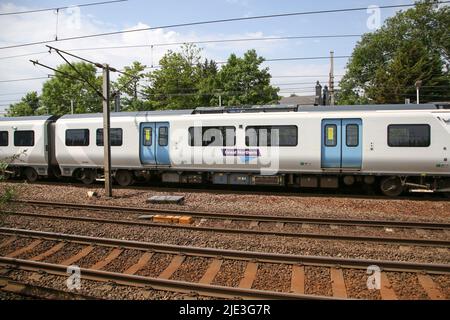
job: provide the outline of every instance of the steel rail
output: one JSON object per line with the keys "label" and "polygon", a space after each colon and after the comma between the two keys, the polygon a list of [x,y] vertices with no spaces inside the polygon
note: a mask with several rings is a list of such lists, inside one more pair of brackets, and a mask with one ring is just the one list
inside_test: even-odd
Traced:
{"label": "steel rail", "polygon": [[142,214],[145,213],[165,213],[173,215],[188,215],[196,217],[212,219],[244,220],[266,222],[294,223],[327,224],[351,226],[389,227],[406,228],[435,229],[450,229],[450,223],[418,222],[402,221],[351,219],[325,218],[297,217],[293,216],[258,215],[252,214],[213,213],[209,212],[148,208],[130,207],[110,206],[106,205],[86,204],[69,203],[31,200],[13,200],[12,202],[32,205],[58,207],[68,208],[101,210],[133,212]]}
{"label": "steel rail", "polygon": [[70,292],[58,289],[45,287],[43,286],[32,284],[21,281],[15,280],[2,276],[0,278],[0,291],[2,291],[23,296],[42,299],[49,299],[88,300],[101,300],[99,298],[78,293]]}
{"label": "steel rail", "polygon": [[150,251],[173,254],[180,254],[190,256],[211,257],[216,258],[218,257],[235,260],[257,261],[269,263],[297,264],[317,266],[334,267],[338,266],[342,268],[357,269],[366,269],[371,265],[376,265],[385,271],[404,272],[426,272],[436,274],[450,274],[450,265],[446,264],[438,264],[394,261],[365,259],[342,258],[319,256],[308,256],[288,254],[273,253],[220,249],[204,247],[183,246],[128,240],[123,240],[108,238],[102,238],[70,234],[66,234],[10,228],[0,228],[0,234],[20,236],[52,240],[67,241],[83,244],[95,244],[103,246],[118,247],[144,251]]}
{"label": "steel rail", "polygon": [[128,220],[111,220],[102,218],[45,214],[24,212],[7,211],[3,211],[5,214],[48,219],[55,219],[73,221],[99,223],[115,224],[128,226],[149,227],[180,229],[206,232],[229,233],[260,235],[305,238],[326,240],[373,242],[383,244],[395,244],[423,246],[429,246],[450,247],[450,240],[413,238],[405,238],[387,237],[367,236],[346,235],[297,232],[273,231],[234,228],[212,227],[206,227],[164,223],[147,222]]}
{"label": "steel rail", "polygon": [[[247,289],[214,285],[203,284],[176,280],[171,280],[119,273],[84,268],[80,268],[82,279],[97,281],[108,281],[123,285],[143,287],[159,290],[172,291],[184,293],[190,293],[194,292],[200,295],[211,296],[221,298],[229,298],[233,299],[237,297],[247,299],[298,299],[335,300],[336,298],[331,297],[289,293],[251,289]],[[67,266],[57,264],[10,258],[4,257],[0,257],[0,265],[6,267],[30,271],[44,271],[54,275],[67,276]]]}

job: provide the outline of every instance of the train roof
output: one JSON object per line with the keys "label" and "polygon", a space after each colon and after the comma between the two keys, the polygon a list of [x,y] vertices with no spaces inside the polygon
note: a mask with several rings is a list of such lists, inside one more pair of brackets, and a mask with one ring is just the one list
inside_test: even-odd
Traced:
{"label": "train roof", "polygon": [[0,117],[0,121],[18,121],[31,120],[29,121],[38,120],[49,120],[52,118],[54,118],[54,116],[50,115],[43,115],[39,116],[31,116],[13,117]]}
{"label": "train roof", "polygon": [[[200,107],[193,109],[169,110],[144,111],[134,112],[111,112],[111,118],[126,117],[141,117],[158,116],[189,115],[198,114],[249,113],[272,112],[325,112],[358,111],[392,111],[415,110],[430,110],[443,109],[450,110],[450,104],[444,103],[439,103],[433,104],[389,104],[367,105],[348,105],[326,106],[316,106],[312,105],[308,106],[292,105],[264,105],[240,107],[230,106],[232,107]],[[59,117],[50,115],[17,117],[0,117],[0,121],[13,121],[36,120],[52,120],[59,119],[63,120],[70,119],[96,118],[104,116],[101,113],[91,113],[87,114],[70,114]]]}
{"label": "train roof", "polygon": [[378,105],[347,105],[325,106],[316,106],[312,105],[308,106],[294,105],[275,105],[261,106],[239,107],[206,107],[196,108],[193,113],[196,114],[232,113],[272,112],[328,112],[351,111],[382,111],[421,110],[450,109],[450,105],[446,104],[380,104]]}
{"label": "train roof", "polygon": [[[128,112],[111,112],[111,118],[118,117],[126,117],[149,116],[172,115],[189,115],[193,113],[194,109],[184,109],[182,110],[162,110],[150,111]],[[104,115],[101,113],[90,113],[88,114],[71,114],[60,117],[60,119],[73,119],[88,118],[101,117]]]}

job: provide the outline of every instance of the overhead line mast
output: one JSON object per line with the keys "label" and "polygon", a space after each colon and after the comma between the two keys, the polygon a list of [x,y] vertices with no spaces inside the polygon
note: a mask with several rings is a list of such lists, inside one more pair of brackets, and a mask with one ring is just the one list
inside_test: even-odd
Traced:
{"label": "overhead line mast", "polygon": [[[110,90],[110,71],[117,72],[131,77],[132,81],[136,81],[136,76],[123,72],[111,67],[107,64],[102,64],[91,61],[87,59],[57,48],[47,45],[51,52],[53,50],[75,71],[78,76],[73,76],[67,73],[45,65],[40,63],[37,61],[30,60],[34,65],[38,65],[49,69],[61,74],[74,80],[81,81],[87,84],[102,98],[103,116],[103,133],[104,155],[104,163],[105,193],[106,197],[113,197],[112,189],[111,166],[110,116],[110,103],[111,99]],[[64,55],[67,55],[93,65],[103,70],[103,77],[102,92],[96,86],[85,79],[79,70],[72,64],[68,60]],[[131,81],[124,85],[127,86]],[[117,90],[116,92],[113,94],[117,94]]]}

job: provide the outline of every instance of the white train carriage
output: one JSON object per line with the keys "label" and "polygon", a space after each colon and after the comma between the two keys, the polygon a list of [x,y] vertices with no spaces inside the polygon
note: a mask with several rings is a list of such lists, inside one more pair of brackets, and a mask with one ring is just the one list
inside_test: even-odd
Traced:
{"label": "white train carriage", "polygon": [[[265,107],[246,109],[200,108],[195,110],[161,111],[111,114],[112,168],[117,181],[123,185],[130,184],[136,176],[148,176],[156,173],[165,182],[261,185],[288,185],[304,187],[338,187],[340,182],[350,186],[358,182],[365,184],[374,184],[377,176],[385,177],[381,182],[383,193],[396,195],[406,187],[439,190],[448,188],[448,179],[440,179],[450,176],[449,162],[450,134],[450,111],[433,105],[389,106],[305,107],[296,108]],[[64,116],[56,122],[56,156],[63,175],[76,176],[88,184],[97,177],[103,165],[102,131],[102,116],[98,114]]]}
{"label": "white train carriage", "polygon": [[[447,106],[427,105],[380,105],[370,106],[296,107],[265,106],[249,108],[198,108],[194,110],[160,111],[125,113],[111,113],[111,152],[113,177],[121,185],[130,185],[136,178],[151,179],[160,179],[164,182],[216,184],[269,185],[315,188],[337,188],[341,185],[358,185],[367,186],[379,184],[385,194],[395,196],[407,189],[417,189],[442,192],[450,192],[450,110]],[[64,176],[73,176],[87,183],[91,183],[103,173],[103,119],[101,114],[65,115],[52,124],[53,117],[39,119],[42,132],[35,132],[43,141],[33,143],[39,160],[29,156],[21,165],[33,168],[41,173],[56,172]],[[32,125],[26,120],[5,120],[0,123],[10,127],[16,123]],[[16,150],[0,147],[2,151],[11,155],[22,149]],[[54,162],[51,154],[55,153]],[[55,133],[51,134],[53,126]]]}
{"label": "white train carriage", "polygon": [[[116,181],[122,185],[130,185],[136,177],[149,178],[146,169],[157,169],[170,167],[168,144],[168,123],[170,115],[186,114],[187,110],[180,111],[158,112],[132,112],[112,113],[110,125],[111,155],[111,167]],[[103,118],[101,114],[78,114],[62,116],[56,123],[56,136],[55,141],[56,157],[62,176],[73,176],[88,184],[93,182],[102,172],[104,155],[103,140]],[[165,142],[161,140],[164,130],[166,131]]]}
{"label": "white train carriage", "polygon": [[51,140],[52,123],[54,123],[54,117],[50,116],[31,116],[33,117],[0,118],[0,159],[7,162],[9,165],[6,172],[6,176],[24,176],[30,181],[36,181],[39,176],[47,176],[54,160],[51,148],[50,150]]}

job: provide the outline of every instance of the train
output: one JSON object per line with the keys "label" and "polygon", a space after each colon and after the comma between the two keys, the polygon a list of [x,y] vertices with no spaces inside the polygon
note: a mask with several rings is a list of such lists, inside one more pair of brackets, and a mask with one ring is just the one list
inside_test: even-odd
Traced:
{"label": "train", "polygon": [[[324,188],[328,189],[357,188],[377,189],[387,196],[394,197],[412,190],[450,195],[450,106],[443,104],[403,105],[300,106],[200,107],[194,109],[129,112],[112,112],[110,119],[111,174],[116,184],[127,186],[137,181],[158,181],[164,184],[275,186],[298,188]],[[104,176],[103,114],[71,114],[62,116],[51,115],[8,118],[0,118],[0,159],[8,163],[5,173],[6,178],[24,178],[31,182],[48,177],[72,177],[88,185]]]}

